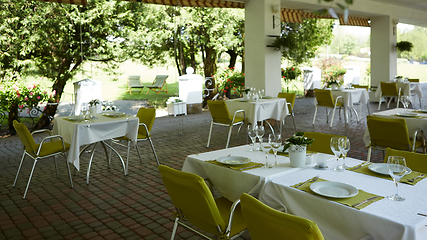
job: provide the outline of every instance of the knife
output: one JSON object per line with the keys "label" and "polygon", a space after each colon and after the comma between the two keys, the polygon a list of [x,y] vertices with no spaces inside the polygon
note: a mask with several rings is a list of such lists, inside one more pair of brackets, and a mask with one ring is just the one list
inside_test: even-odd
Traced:
{"label": "knife", "polygon": [[297,188],[301,187],[306,184],[310,182],[314,182],[318,180],[319,178],[319,176],[315,176],[314,178],[306,180],[306,181],[295,186],[295,188]]}
{"label": "knife", "polygon": [[382,197],[380,196],[373,196],[375,197],[371,197],[367,199],[366,199],[363,201],[359,203],[353,205],[351,206],[355,208],[360,206],[361,205],[371,201],[377,198]]}
{"label": "knife", "polygon": [[371,164],[371,162],[367,162],[363,163],[360,165],[354,168],[350,169],[352,171],[360,168],[367,165]]}

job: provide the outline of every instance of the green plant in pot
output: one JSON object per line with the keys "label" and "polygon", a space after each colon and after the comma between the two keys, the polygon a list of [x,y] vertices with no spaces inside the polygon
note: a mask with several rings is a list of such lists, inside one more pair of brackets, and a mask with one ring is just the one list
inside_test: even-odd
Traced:
{"label": "green plant in pot", "polygon": [[406,41],[401,41],[396,44],[396,47],[399,52],[403,52],[407,51],[410,52],[412,50],[413,46],[414,45],[410,42]]}

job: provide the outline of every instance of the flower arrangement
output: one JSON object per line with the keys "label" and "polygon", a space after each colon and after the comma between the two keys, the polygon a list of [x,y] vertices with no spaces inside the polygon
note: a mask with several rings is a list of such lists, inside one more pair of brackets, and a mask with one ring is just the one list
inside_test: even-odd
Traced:
{"label": "flower arrangement", "polygon": [[0,110],[5,111],[9,111],[11,107],[17,107],[22,110],[27,107],[27,113],[33,108],[44,102],[54,102],[54,98],[56,91],[50,93],[43,87],[37,83],[33,83],[26,85],[22,83],[16,82],[10,82],[6,81],[1,83],[0,90]]}
{"label": "flower arrangement", "polygon": [[338,86],[342,85],[343,76],[348,71],[343,67],[341,66],[341,62],[338,60],[331,58],[327,58],[329,59],[323,59],[321,62],[319,67],[322,69],[322,78],[325,84],[325,87],[329,87],[333,84],[337,84]]}
{"label": "flower arrangement", "polygon": [[233,93],[235,94],[239,92],[243,91],[245,84],[245,77],[244,73],[242,73],[234,68],[226,68],[225,70],[221,72],[217,75],[216,79],[218,79],[217,88],[218,86],[218,91],[222,91],[225,93]]}
{"label": "flower arrangement", "polygon": [[311,138],[304,137],[304,132],[296,132],[294,135],[289,138],[285,140],[285,144],[283,150],[284,153],[291,145],[309,145],[313,143],[314,141],[314,139],[309,139]]}
{"label": "flower arrangement", "polygon": [[288,67],[284,69],[282,67],[281,71],[282,79],[285,81],[291,81],[296,79],[302,72],[299,68],[292,66],[293,67]]}
{"label": "flower arrangement", "polygon": [[99,99],[94,99],[90,101],[89,104],[90,107],[96,106],[101,103]]}
{"label": "flower arrangement", "polygon": [[183,100],[182,100],[178,97],[170,97],[166,102],[167,104],[179,102],[183,102]]}

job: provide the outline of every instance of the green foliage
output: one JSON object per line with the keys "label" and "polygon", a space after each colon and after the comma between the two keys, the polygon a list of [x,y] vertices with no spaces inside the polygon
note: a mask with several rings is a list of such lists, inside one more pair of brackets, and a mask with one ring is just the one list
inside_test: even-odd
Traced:
{"label": "green foliage", "polygon": [[296,132],[294,135],[289,138],[285,140],[285,144],[283,150],[284,153],[291,145],[309,145],[313,143],[314,141],[314,139],[304,137],[304,132]]}
{"label": "green foliage", "polygon": [[286,23],[282,22],[282,29],[281,36],[277,37],[273,44],[275,49],[282,52],[282,57],[292,62],[292,65],[298,65],[305,62],[309,62],[311,58],[314,58],[316,53],[320,46],[330,44],[331,40],[333,36],[332,32],[333,30],[334,20],[304,19],[302,23]]}
{"label": "green foliage", "polygon": [[342,66],[341,62],[333,58],[327,58],[329,59],[325,59],[321,60],[319,68],[320,67],[322,70],[322,79],[325,83],[325,86],[330,87],[331,84],[337,84],[339,87],[342,83],[343,77],[347,70],[343,67]]}
{"label": "green foliage", "polygon": [[410,52],[412,50],[413,46],[414,45],[410,42],[406,41],[401,41],[396,44],[396,47],[399,52],[403,52],[407,51]]}
{"label": "green foliage", "polygon": [[281,71],[282,79],[286,82],[294,80],[299,76],[302,72],[298,67],[294,66],[290,67],[288,67],[284,69],[282,67]]}
{"label": "green foliage", "polygon": [[216,77],[217,83],[218,91],[221,91],[225,93],[229,92],[234,94],[242,92],[244,88],[245,84],[245,78],[244,73],[242,73],[234,68],[227,68],[221,72],[218,73]]}

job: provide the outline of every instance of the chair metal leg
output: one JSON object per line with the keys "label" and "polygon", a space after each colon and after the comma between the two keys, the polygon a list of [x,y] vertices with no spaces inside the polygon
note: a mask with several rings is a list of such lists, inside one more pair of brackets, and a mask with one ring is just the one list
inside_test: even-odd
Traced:
{"label": "chair metal leg", "polygon": [[37,159],[34,159],[34,163],[30,174],[29,178],[24,194],[23,199],[25,199],[28,191],[31,180],[35,169],[37,163]]}
{"label": "chair metal leg", "polygon": [[294,113],[292,113],[291,116],[292,116],[294,128],[295,132],[297,132],[295,118],[294,117]]}
{"label": "chair metal leg", "polygon": [[125,175],[128,175],[128,166],[130,151],[130,145],[131,141],[126,141],[128,142],[127,149],[127,155],[125,169],[126,169],[125,171]]}
{"label": "chair metal leg", "polygon": [[68,154],[64,153],[65,161],[67,168],[67,169],[69,176],[71,187],[72,189],[73,187],[73,183],[70,169],[69,164],[67,159],[67,155]]}
{"label": "chair metal leg", "polygon": [[157,163],[157,166],[161,165],[160,164],[155,150],[154,146],[150,137],[148,139],[149,141],[154,155]]}
{"label": "chair metal leg", "polygon": [[21,168],[23,163],[23,161],[25,157],[26,153],[24,152],[22,156],[20,164],[17,172],[13,186],[14,188],[16,185],[16,184],[18,177],[20,173]]}
{"label": "chair metal leg", "polygon": [[138,155],[140,159],[141,163],[142,161],[142,159],[139,148],[137,144],[139,142],[136,142],[135,144],[136,150],[137,148]]}
{"label": "chair metal leg", "polygon": [[332,127],[334,118],[335,110],[336,110],[334,107],[333,111],[331,121],[330,127]]}
{"label": "chair metal leg", "polygon": [[316,106],[315,111],[314,118],[313,119],[313,123],[312,124],[314,125],[317,113],[318,107],[319,106]]}
{"label": "chair metal leg", "polygon": [[230,139],[231,137],[232,129],[232,125],[231,127],[230,125],[229,130],[227,141],[226,148],[228,148]]}
{"label": "chair metal leg", "polygon": [[273,128],[271,124],[267,121],[265,121],[268,125],[270,129],[273,134],[275,133]]}
{"label": "chair metal leg", "polygon": [[382,94],[380,94],[379,100],[379,104],[378,111],[379,111],[381,106],[382,100]]}
{"label": "chair metal leg", "polygon": [[175,220],[173,230],[171,236],[171,240],[175,240],[174,239],[178,225],[178,218],[175,218]]}
{"label": "chair metal leg", "polygon": [[207,147],[211,146],[210,145],[211,136],[212,132],[213,125],[213,121],[212,119],[211,123],[209,135],[208,140]]}

